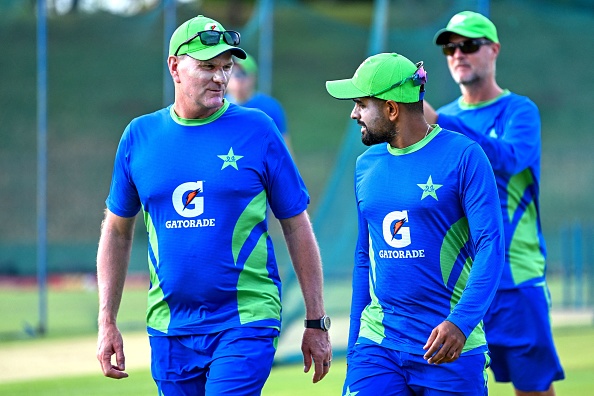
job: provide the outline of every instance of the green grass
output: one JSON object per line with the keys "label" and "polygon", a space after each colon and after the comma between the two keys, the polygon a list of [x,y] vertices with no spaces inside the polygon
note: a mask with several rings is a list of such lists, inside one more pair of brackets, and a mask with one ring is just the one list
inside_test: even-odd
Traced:
{"label": "green grass", "polygon": [[[77,335],[87,335],[95,332],[98,309],[97,291],[93,288],[81,289],[61,289],[54,286],[48,290],[47,311],[48,320],[46,338],[61,338]],[[36,288],[7,288],[0,290],[0,310],[3,320],[0,321],[0,347],[2,342],[31,337],[27,334],[38,326],[39,318],[39,296]],[[118,318],[119,326],[123,331],[144,329],[148,281],[139,281],[134,285],[125,289]],[[348,316],[350,293],[350,278],[336,280],[329,277],[326,281],[325,296],[327,310],[335,316]],[[549,277],[548,281],[554,309],[561,309],[563,305],[563,285],[559,277]],[[301,292],[295,286],[289,290],[289,281],[285,286],[285,312],[291,311],[292,305],[302,306]],[[287,272],[293,269],[282,267],[282,271]]]}
{"label": "green grass", "polygon": [[[557,348],[565,370],[566,380],[555,383],[555,387],[557,391],[557,396],[589,396],[594,395],[594,379],[591,375],[594,371],[594,347],[591,342],[594,337],[594,327],[564,328],[556,329],[554,333]],[[346,369],[344,360],[334,360],[331,374],[319,384],[311,385],[308,381],[309,377],[300,371],[301,366],[287,366],[275,367],[265,387],[264,395],[300,396],[304,394],[317,395],[336,395],[341,394],[342,386]],[[507,396],[512,395],[511,384],[494,383],[491,372],[489,374],[489,395],[494,396]]]}
{"label": "green grass", "polygon": [[[98,295],[96,290],[49,290],[47,303],[47,315],[48,319],[46,336],[50,338],[62,338],[77,335],[87,335],[97,330]],[[0,341],[28,338],[28,333],[37,329],[39,323],[38,310],[38,293],[36,289],[19,290],[10,288],[5,290],[0,290],[0,309],[3,319],[0,323]],[[141,330],[145,329],[144,314],[146,307],[147,291],[142,288],[126,288],[118,318],[121,330]]]}
{"label": "green grass", "polygon": [[[95,375],[68,376],[68,367],[76,362],[60,362],[58,356],[55,363],[64,366],[64,374],[51,379],[22,381],[0,384],[0,393],[5,395],[66,396],[118,394],[132,396],[154,395],[157,391],[148,370],[129,371],[130,377],[119,381],[103,378],[98,367]],[[558,396],[589,396],[594,394],[594,380],[592,376],[594,369],[594,347],[591,342],[594,337],[594,327],[581,327],[556,329],[554,333],[557,346],[566,374],[566,380],[555,383]],[[335,359],[330,373],[321,383],[311,384],[311,373],[307,374],[303,373],[301,365],[275,366],[263,392],[263,396],[336,395],[340,395],[345,374],[345,360]],[[512,395],[511,384],[494,384],[490,374],[490,396]],[[0,355],[2,349],[0,344]]]}

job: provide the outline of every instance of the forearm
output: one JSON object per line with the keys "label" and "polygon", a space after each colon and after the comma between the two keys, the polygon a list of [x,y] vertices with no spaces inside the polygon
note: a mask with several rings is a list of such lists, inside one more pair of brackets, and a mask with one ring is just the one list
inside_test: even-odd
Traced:
{"label": "forearm", "polygon": [[448,319],[459,327],[466,337],[483,317],[498,287],[504,264],[504,238],[502,217],[495,179],[483,152],[474,146],[472,154],[469,149],[464,159],[465,163],[465,170],[461,187],[464,211],[468,221],[468,226],[471,243],[475,250],[473,260],[467,280],[463,279],[465,272],[460,277],[460,285],[465,285],[463,293]]}
{"label": "forearm", "polygon": [[463,333],[467,338],[484,316],[494,296],[498,286],[501,275],[503,264],[503,242],[494,240],[492,248],[486,249],[479,254],[475,259],[469,278],[464,291],[459,301],[448,317],[447,320],[455,324]]}
{"label": "forearm", "polygon": [[280,220],[287,245],[287,246],[304,298],[307,319],[317,319],[322,317],[325,313],[323,298],[323,274],[320,253],[307,212],[303,211],[301,214],[289,219]]}
{"label": "forearm", "polygon": [[361,314],[365,308],[371,301],[369,278],[369,271],[370,261],[369,252],[370,248],[369,243],[369,237],[368,224],[358,207],[357,211],[358,215],[358,235],[354,259],[354,265],[352,279],[352,297],[350,319],[350,324],[348,344],[349,355],[358,338],[360,327]]}
{"label": "forearm", "polygon": [[[541,141],[540,132],[540,117],[537,109],[533,104],[523,103],[522,106],[503,116],[494,117],[495,121],[487,130],[480,130],[474,125],[467,125],[462,118],[448,114],[440,113],[437,120],[440,126],[462,133],[478,143],[486,154],[496,174],[511,176],[535,164],[539,157]],[[495,139],[492,134],[497,135]]]}
{"label": "forearm", "polygon": [[350,351],[355,344],[358,338],[360,327],[361,314],[370,301],[369,288],[369,269],[365,266],[356,264],[353,272],[352,287],[352,297],[350,317],[350,323],[348,343],[348,350]]}
{"label": "forearm", "polygon": [[[116,319],[121,300],[131,252],[134,220],[128,219],[116,218],[115,215],[108,213],[102,225],[102,230],[98,248],[97,259],[97,272],[99,303],[99,314],[98,321],[100,326],[103,324],[115,324]],[[121,228],[121,224],[125,224],[125,227]]]}

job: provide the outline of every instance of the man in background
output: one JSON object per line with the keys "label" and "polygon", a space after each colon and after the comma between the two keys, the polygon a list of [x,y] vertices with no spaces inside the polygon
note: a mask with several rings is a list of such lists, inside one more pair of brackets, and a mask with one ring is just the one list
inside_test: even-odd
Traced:
{"label": "man in background", "polygon": [[257,90],[257,81],[258,69],[257,64],[253,56],[246,54],[246,59],[234,58],[235,64],[232,75],[228,85],[228,93],[227,98],[233,103],[246,107],[259,109],[272,118],[283,137],[290,151],[291,149],[290,136],[287,130],[287,125],[285,112],[280,102],[271,96]]}
{"label": "man in background", "polygon": [[319,381],[330,371],[331,349],[328,333],[329,321],[324,309],[321,258],[306,209],[309,203],[308,192],[275,124],[261,112],[231,104],[223,98],[233,67],[232,55],[244,59],[239,33],[225,30],[220,22],[198,15],[179,26],[171,37],[167,62],[175,87],[175,102],[168,107],[132,120],[125,130],[118,147],[97,256],[99,307],[97,356],[105,376],[113,378],[127,377],[122,336],[116,323],[130,256],[136,214],[141,210],[147,230],[150,285],[148,293],[147,326],[151,348],[151,372],[161,395],[259,395],[271,370],[281,325],[281,281],[268,229],[267,206],[279,220],[305,301],[306,323],[301,345],[305,373],[314,365],[313,383]]}
{"label": "man in background", "polygon": [[539,108],[529,99],[501,88],[496,81],[496,62],[501,47],[495,25],[487,18],[479,13],[464,11],[453,16],[446,27],[435,34],[435,44],[441,46],[453,79],[460,87],[461,97],[438,109],[436,113],[426,105],[427,118],[445,128],[460,132],[479,143],[489,158],[497,180],[505,233],[505,265],[498,291],[484,319],[487,339],[492,358],[491,367],[497,382],[512,382],[518,396],[539,395],[554,396],[553,381],[564,379],[564,374],[554,344],[550,320],[550,296],[545,277],[546,249],[541,227],[539,197],[541,145]]}

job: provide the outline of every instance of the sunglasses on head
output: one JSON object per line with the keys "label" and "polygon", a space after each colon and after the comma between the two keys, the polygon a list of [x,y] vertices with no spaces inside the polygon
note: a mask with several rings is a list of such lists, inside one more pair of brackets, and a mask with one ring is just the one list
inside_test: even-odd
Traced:
{"label": "sunglasses on head", "polygon": [[197,33],[179,45],[173,56],[177,56],[179,51],[183,45],[188,44],[197,38],[199,38],[201,43],[206,46],[214,46],[220,43],[221,35],[223,36],[223,41],[227,44],[231,46],[238,46],[240,43],[240,36],[239,32],[233,31],[227,31],[223,32],[215,30],[205,30]]}
{"label": "sunglasses on head", "polygon": [[[412,79],[413,86],[423,86],[427,81],[427,74],[423,66],[423,61],[419,61],[421,62],[416,63],[417,70],[415,72],[412,76],[407,77],[400,81],[394,84],[389,87],[369,96],[376,96],[380,94],[384,93],[392,89],[402,85],[408,81]],[[422,93],[425,91],[421,88]],[[419,99],[422,100],[422,97]]]}
{"label": "sunglasses on head", "polygon": [[474,53],[478,51],[482,45],[491,44],[491,41],[483,38],[484,39],[474,39],[466,40],[462,42],[458,43],[449,43],[442,46],[442,50],[445,56],[452,56],[455,52],[458,47],[463,54],[469,54]]}

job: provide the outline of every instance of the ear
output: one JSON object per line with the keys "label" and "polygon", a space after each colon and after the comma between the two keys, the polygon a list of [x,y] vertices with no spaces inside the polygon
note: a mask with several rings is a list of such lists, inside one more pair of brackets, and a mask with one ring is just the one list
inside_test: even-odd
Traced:
{"label": "ear", "polygon": [[501,47],[500,43],[492,43],[490,46],[492,49],[494,56],[494,58],[497,58]]}
{"label": "ear", "polygon": [[395,122],[399,115],[400,109],[398,103],[392,100],[387,100],[384,105],[385,106],[384,108],[386,112],[387,117],[391,122]]}
{"label": "ear", "polygon": [[175,83],[180,83],[181,81],[179,75],[178,68],[179,70],[179,58],[175,56],[169,56],[167,60],[168,68],[171,75]]}

